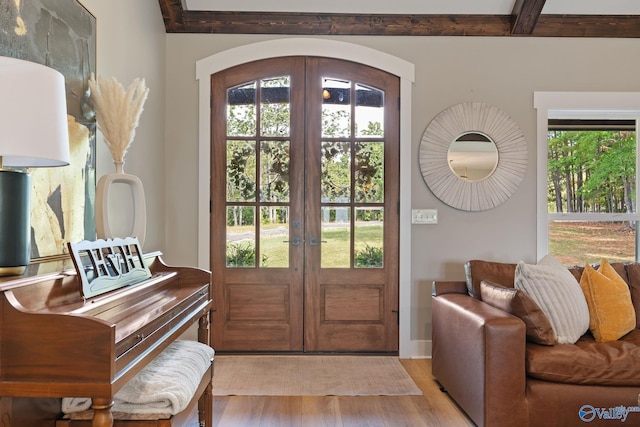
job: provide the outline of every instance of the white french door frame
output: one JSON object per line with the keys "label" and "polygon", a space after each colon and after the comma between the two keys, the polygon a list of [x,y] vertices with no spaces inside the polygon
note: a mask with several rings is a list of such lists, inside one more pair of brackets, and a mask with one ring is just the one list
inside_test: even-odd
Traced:
{"label": "white french door frame", "polygon": [[411,129],[412,85],[415,80],[415,66],[411,63],[383,52],[355,44],[317,38],[287,38],[254,43],[223,51],[197,61],[196,66],[196,78],[199,83],[199,140],[198,189],[198,267],[210,269],[210,186],[211,126],[210,117],[211,75],[234,66],[262,59],[291,56],[317,56],[351,61],[383,70],[400,78],[400,236],[399,261],[399,358],[426,357],[430,355],[430,342],[411,339],[411,327],[412,311],[411,296],[412,292],[411,261],[411,190],[412,152]]}

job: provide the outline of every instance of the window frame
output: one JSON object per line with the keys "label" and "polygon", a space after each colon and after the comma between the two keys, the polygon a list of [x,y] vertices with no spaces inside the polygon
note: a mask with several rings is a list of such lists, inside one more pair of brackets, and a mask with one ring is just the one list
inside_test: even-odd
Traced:
{"label": "window frame", "polygon": [[[586,221],[619,221],[640,220],[640,213],[602,213],[549,213],[547,206],[548,178],[548,119],[631,119],[636,121],[636,201],[640,192],[640,131],[640,92],[534,92],[534,107],[537,111],[537,202],[537,260],[541,258],[548,253],[549,240],[548,235],[548,220],[558,219]],[[636,261],[638,261],[640,244],[638,233],[636,231]]]}

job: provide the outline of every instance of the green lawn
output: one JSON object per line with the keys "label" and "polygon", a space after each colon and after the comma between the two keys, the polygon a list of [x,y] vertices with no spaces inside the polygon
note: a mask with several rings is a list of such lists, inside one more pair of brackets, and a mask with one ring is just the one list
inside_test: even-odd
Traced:
{"label": "green lawn", "polygon": [[[348,267],[350,261],[347,256],[349,252],[349,228],[335,226],[325,229],[322,235],[322,268],[341,267]],[[284,242],[290,237],[284,233],[275,235],[263,237],[261,241],[261,254],[264,260],[260,260],[260,265],[264,267],[288,267],[289,243]],[[382,246],[383,225],[377,225],[356,226],[356,251],[365,250],[367,246],[377,248]],[[248,226],[229,227],[229,233],[251,232],[254,227]],[[248,240],[234,243],[243,248],[248,248],[252,242]],[[277,227],[263,227],[263,230],[272,230]]]}

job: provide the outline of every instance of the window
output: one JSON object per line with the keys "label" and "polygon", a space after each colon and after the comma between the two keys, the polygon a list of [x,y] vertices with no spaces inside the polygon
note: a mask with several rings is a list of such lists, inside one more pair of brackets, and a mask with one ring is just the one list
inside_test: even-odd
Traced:
{"label": "window", "polygon": [[[547,210],[549,217],[549,251],[566,265],[577,265],[585,262],[597,263],[604,257],[611,261],[628,262],[635,261],[636,223],[632,218],[617,217],[621,214],[633,214],[636,210],[636,120],[569,120],[549,119],[547,154],[547,167],[548,197]],[[568,219],[573,214],[595,214],[615,214],[616,217],[591,220],[587,217]]]}
{"label": "window", "polygon": [[638,94],[570,93],[536,93],[535,102],[538,114],[538,258],[549,252],[554,255],[565,265],[582,265],[586,262],[597,263],[603,258],[613,261],[629,262],[638,260],[638,217],[637,210],[638,178],[636,173],[638,162],[638,139],[637,130],[639,114]]}

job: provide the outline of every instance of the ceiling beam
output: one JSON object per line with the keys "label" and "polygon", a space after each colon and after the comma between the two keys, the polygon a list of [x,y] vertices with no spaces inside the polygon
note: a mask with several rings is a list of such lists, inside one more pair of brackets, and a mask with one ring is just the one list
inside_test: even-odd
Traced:
{"label": "ceiling beam", "polygon": [[[381,35],[390,36],[395,35],[424,36],[428,35],[459,36],[503,36],[510,34],[510,17],[493,15],[408,15],[386,14],[322,14],[300,13],[258,12],[238,12],[184,11],[185,32],[208,33],[319,35]],[[183,32],[179,29],[172,28],[168,32]]]}
{"label": "ceiling beam", "polygon": [[544,7],[546,0],[516,0],[511,16],[512,17],[511,28],[511,34],[516,35],[527,35],[532,33]]}
{"label": "ceiling beam", "polygon": [[582,37],[605,38],[640,38],[640,15],[541,15],[531,35],[537,37]]}
{"label": "ceiling beam", "polygon": [[181,0],[159,0],[160,7],[165,26],[166,32],[185,32],[184,19],[184,7]]}
{"label": "ceiling beam", "polygon": [[[444,15],[380,14],[323,14],[301,13],[190,11],[184,9],[182,0],[159,0],[167,33],[260,34],[303,35],[369,35],[392,36],[499,36],[574,37],[640,38],[640,15],[542,15],[538,13],[534,22],[535,11],[545,3],[541,0],[523,0],[517,14],[520,24],[514,27],[514,15],[464,15],[460,14]],[[519,33],[530,27],[533,31]]]}

